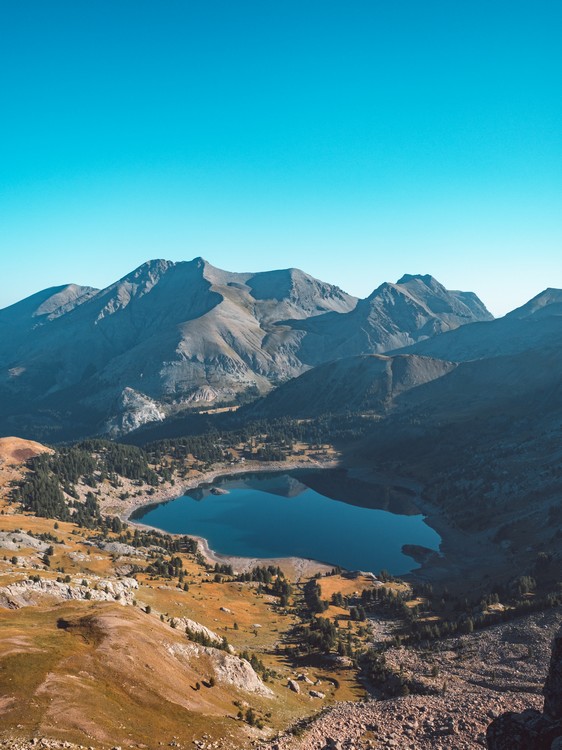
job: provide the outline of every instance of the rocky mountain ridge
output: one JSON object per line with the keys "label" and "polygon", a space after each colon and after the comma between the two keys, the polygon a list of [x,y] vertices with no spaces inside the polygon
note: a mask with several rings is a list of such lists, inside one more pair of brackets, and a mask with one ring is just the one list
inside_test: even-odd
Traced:
{"label": "rocky mountain ridge", "polygon": [[395,284],[383,284],[364,300],[358,300],[332,284],[324,283],[296,269],[251,273],[233,273],[215,268],[200,257],[188,262],[149,261],[104,290],[72,285],[46,290],[0,311],[0,382],[0,428],[46,439],[69,438],[98,433],[121,434],[181,411],[249,401],[313,367],[342,356],[378,353],[417,341],[464,324],[492,318],[482,303],[471,293],[449,292],[430,276],[405,276]]}

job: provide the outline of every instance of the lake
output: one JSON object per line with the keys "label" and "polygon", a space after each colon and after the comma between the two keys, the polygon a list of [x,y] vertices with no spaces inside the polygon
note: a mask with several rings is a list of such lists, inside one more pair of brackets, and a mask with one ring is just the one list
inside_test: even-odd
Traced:
{"label": "lake", "polygon": [[348,569],[378,572],[383,568],[395,575],[404,574],[418,567],[416,562],[401,551],[404,544],[417,545],[438,551],[440,536],[424,522],[424,517],[416,506],[414,493],[402,487],[376,486],[352,478],[344,470],[298,471],[288,473],[257,473],[219,478],[211,485],[203,485],[172,501],[138,509],[130,518],[170,533],[189,534],[204,537],[215,552],[244,557],[270,558],[296,556],[313,559]]}

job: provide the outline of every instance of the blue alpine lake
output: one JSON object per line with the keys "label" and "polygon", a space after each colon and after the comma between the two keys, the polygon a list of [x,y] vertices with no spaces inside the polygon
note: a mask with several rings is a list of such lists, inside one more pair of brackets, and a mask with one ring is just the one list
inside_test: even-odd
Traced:
{"label": "blue alpine lake", "polygon": [[424,522],[424,517],[416,506],[414,493],[401,487],[378,486],[354,480],[341,470],[301,471],[280,474],[258,473],[220,478],[211,485],[203,485],[172,501],[141,508],[131,518],[170,533],[197,535],[207,539],[211,549],[218,553],[245,557],[272,558],[295,556],[313,559],[351,570],[378,571],[385,569],[396,575],[404,574],[418,567],[415,561],[401,551],[404,544],[439,550],[440,536]]}

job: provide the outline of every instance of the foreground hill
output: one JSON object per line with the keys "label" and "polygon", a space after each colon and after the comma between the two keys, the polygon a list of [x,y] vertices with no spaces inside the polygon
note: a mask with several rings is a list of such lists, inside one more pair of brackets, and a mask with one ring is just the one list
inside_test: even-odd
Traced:
{"label": "foreground hill", "polygon": [[25,464],[28,460],[43,453],[49,453],[53,451],[37,442],[26,440],[16,437],[5,437],[0,439],[0,493],[7,491],[12,485],[16,481],[20,480],[26,469]]}
{"label": "foreground hill", "polygon": [[96,433],[123,434],[149,422],[158,422],[179,411],[248,402],[313,366],[338,357],[378,352],[415,342],[439,332],[491,317],[480,301],[471,293],[449,292],[429,276],[405,276],[396,284],[383,284],[368,299],[359,301],[335,286],[317,280],[297,269],[255,273],[231,273],[215,268],[199,257],[190,262],[150,261],[102,291],[73,285],[46,290],[0,312],[0,383],[0,429],[50,440]]}
{"label": "foreground hill", "polygon": [[20,465],[29,459],[44,452],[49,452],[50,449],[37,442],[11,436],[0,438],[0,469],[7,465],[16,466]]}

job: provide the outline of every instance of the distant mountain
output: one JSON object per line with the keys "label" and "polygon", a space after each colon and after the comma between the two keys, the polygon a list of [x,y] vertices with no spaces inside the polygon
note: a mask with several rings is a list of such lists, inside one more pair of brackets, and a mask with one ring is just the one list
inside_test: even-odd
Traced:
{"label": "distant mountain", "polygon": [[248,401],[305,372],[309,367],[341,357],[382,352],[491,316],[473,293],[449,292],[430,276],[405,276],[396,284],[384,284],[365,300],[358,300],[333,285],[324,283],[297,269],[252,273],[232,273],[215,268],[200,257],[188,262],[150,261],[103,290],[71,285],[46,290],[0,311],[0,429],[12,433],[16,431],[45,440],[103,432],[118,435],[184,410]]}
{"label": "distant mountain", "polygon": [[359,301],[354,310],[346,315],[327,315],[322,318],[293,323],[292,327],[308,332],[301,348],[301,357],[307,364],[319,364],[327,359],[394,350],[457,328],[468,323],[491,320],[493,317],[476,295],[468,292],[448,291],[431,276],[405,275],[396,284],[385,283],[380,286],[367,298]]}
{"label": "distant mountain", "polygon": [[536,318],[541,317],[562,316],[562,289],[548,288],[537,295],[527,303],[509,313],[505,318],[512,319],[521,319],[533,317]]}
{"label": "distant mountain", "polygon": [[97,289],[70,284],[44,290],[6,308],[0,310],[0,356],[4,355],[9,356],[24,335],[28,334],[31,330],[51,321],[58,317],[67,313],[87,300],[97,293]]}
{"label": "distant mountain", "polygon": [[434,338],[418,342],[401,351],[460,362],[493,357],[512,355],[546,347],[562,339],[562,290],[554,289],[547,289],[519,308],[498,319],[488,321],[457,329]]}

